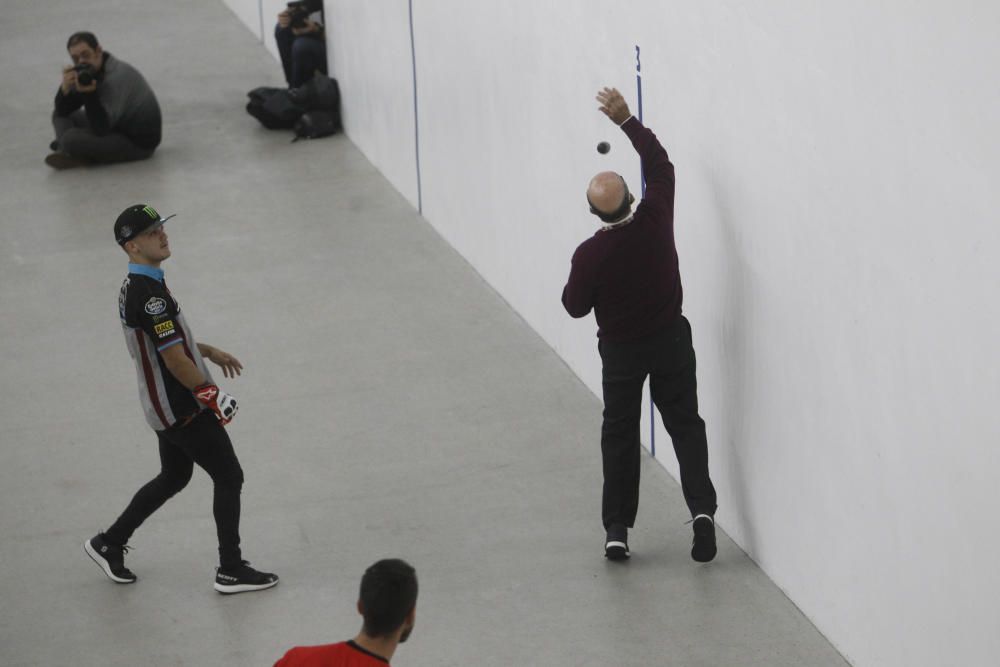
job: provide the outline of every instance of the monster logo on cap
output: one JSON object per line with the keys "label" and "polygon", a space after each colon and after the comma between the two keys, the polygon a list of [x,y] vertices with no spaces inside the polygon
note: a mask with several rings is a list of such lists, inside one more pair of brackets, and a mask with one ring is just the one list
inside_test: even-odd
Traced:
{"label": "monster logo on cap", "polygon": [[138,204],[126,208],[119,216],[115,224],[115,237],[118,244],[123,245],[128,241],[145,232],[161,225],[174,216],[161,217],[159,213],[151,206],[144,204]]}

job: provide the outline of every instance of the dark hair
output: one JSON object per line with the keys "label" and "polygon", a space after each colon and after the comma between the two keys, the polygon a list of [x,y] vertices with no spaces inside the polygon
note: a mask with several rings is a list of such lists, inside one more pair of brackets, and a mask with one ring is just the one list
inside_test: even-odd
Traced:
{"label": "dark hair", "polygon": [[82,31],[74,33],[70,36],[67,42],[67,51],[77,43],[84,42],[93,49],[98,48],[98,41],[96,37],[93,33],[86,31]]}
{"label": "dark hair", "polygon": [[398,629],[415,606],[418,592],[418,584],[414,568],[401,559],[384,559],[373,564],[366,571],[361,581],[359,597],[362,606],[364,622],[364,633],[370,637],[383,637],[391,634]]}

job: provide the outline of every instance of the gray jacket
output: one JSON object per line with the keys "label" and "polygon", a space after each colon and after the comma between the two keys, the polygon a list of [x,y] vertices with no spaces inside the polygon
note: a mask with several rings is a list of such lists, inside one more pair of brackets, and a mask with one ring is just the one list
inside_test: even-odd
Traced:
{"label": "gray jacket", "polygon": [[141,147],[152,149],[160,144],[162,127],[161,112],[155,95],[141,74],[129,64],[116,58],[111,54],[105,51],[103,65],[99,75],[97,92],[82,94],[74,90],[65,96],[59,89],[55,99],[55,111],[57,115],[67,116],[83,106],[92,129],[99,135],[115,132],[123,134]]}

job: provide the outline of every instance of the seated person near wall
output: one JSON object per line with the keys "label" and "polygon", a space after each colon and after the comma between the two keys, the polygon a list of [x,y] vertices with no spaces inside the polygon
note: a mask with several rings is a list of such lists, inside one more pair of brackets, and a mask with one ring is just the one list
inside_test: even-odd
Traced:
{"label": "seated person near wall", "polygon": [[69,39],[66,46],[74,66],[64,67],[61,85],[55,97],[55,109],[52,119],[56,137],[50,147],[54,152],[46,157],[45,163],[56,169],[64,169],[94,163],[108,163],[138,160],[150,157],[161,140],[161,112],[156,97],[143,77],[134,67],[103,50],[94,34],[87,32],[76,32]]}
{"label": "seated person near wall", "polygon": [[286,80],[290,88],[297,88],[311,79],[316,71],[327,74],[327,61],[325,35],[323,23],[323,0],[301,0],[296,2],[288,2],[287,9],[278,14],[278,21],[275,31],[275,37]]}

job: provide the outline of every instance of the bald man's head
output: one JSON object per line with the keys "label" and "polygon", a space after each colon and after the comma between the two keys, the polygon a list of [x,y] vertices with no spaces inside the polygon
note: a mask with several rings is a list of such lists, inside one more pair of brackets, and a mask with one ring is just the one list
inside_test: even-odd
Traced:
{"label": "bald man's head", "polygon": [[625,218],[631,209],[631,204],[634,199],[630,194],[623,178],[615,172],[608,171],[599,173],[591,179],[587,192],[587,199],[591,206],[591,210],[605,222],[615,222]]}

